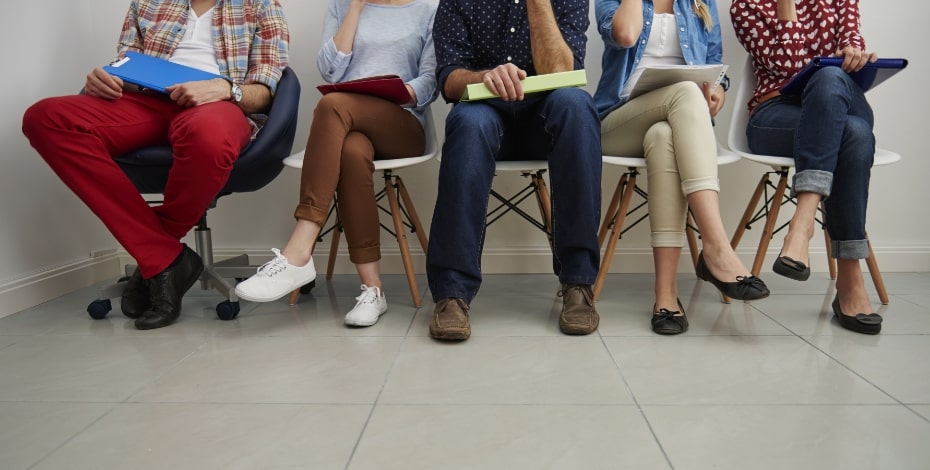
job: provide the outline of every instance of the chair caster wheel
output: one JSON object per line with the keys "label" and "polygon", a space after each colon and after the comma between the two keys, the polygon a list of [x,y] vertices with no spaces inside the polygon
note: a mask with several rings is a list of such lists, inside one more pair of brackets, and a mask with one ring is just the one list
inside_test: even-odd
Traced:
{"label": "chair caster wheel", "polygon": [[240,307],[238,302],[232,302],[228,300],[219,303],[216,307],[216,312],[218,317],[222,320],[227,321],[235,319],[238,315],[240,311]]}
{"label": "chair caster wheel", "polygon": [[88,306],[86,310],[89,315],[94,319],[102,319],[106,317],[112,308],[111,301],[108,299],[99,299],[91,302]]}
{"label": "chair caster wheel", "polygon": [[299,290],[300,294],[305,295],[310,294],[312,290],[315,286],[315,280],[309,283],[302,286],[301,286]]}

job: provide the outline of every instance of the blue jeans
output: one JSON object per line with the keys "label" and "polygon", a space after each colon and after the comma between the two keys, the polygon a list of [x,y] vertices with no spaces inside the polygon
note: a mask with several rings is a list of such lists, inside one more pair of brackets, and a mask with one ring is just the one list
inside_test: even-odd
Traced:
{"label": "blue jeans", "polygon": [[780,96],[764,102],[752,113],[746,131],[749,146],[753,153],[793,157],[796,165],[792,193],[814,192],[824,196],[827,213],[825,223],[831,239],[833,257],[843,259],[863,259],[868,257],[869,246],[865,231],[865,225],[869,183],[875,148],[875,139],[872,131],[874,121],[872,111],[860,87],[839,67],[825,67],[813,75],[801,96]]}
{"label": "blue jeans", "polygon": [[481,285],[481,256],[484,242],[488,202],[496,160],[548,160],[552,202],[553,243],[554,247],[553,269],[562,284],[594,284],[599,265],[599,249],[597,238],[601,201],[601,167],[600,122],[591,96],[582,89],[568,88],[541,95],[528,95],[524,101],[510,102],[490,100],[454,104],[447,119],[439,178],[439,188],[430,231],[427,258],[428,283],[434,300],[452,297],[461,298],[470,303]]}

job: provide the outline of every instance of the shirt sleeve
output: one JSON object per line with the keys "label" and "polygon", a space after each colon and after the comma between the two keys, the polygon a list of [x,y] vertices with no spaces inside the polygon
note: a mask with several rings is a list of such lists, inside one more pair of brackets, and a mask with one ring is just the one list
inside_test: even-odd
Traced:
{"label": "shirt sleeve", "polygon": [[774,8],[768,9],[759,3],[746,0],[735,0],[731,8],[731,18],[738,41],[749,53],[757,64],[761,64],[771,75],[785,80],[795,75],[806,64],[806,49],[804,29],[799,22],[779,20]]}
{"label": "shirt sleeve", "polygon": [[707,49],[706,64],[721,64],[723,56],[723,44],[720,24],[716,1],[712,0],[707,0],[706,3],[709,7],[709,12],[714,23],[712,28],[707,37]]}
{"label": "shirt sleeve", "polygon": [[142,52],[142,42],[139,29],[138,20],[138,0],[131,1],[123,23],[121,32],[117,48],[118,57],[123,57],[127,51]]}
{"label": "shirt sleeve", "polygon": [[269,87],[273,95],[281,77],[283,70],[288,64],[288,52],[289,32],[282,8],[277,0],[271,0],[261,8],[256,29],[249,52],[249,67],[244,83],[262,83]]}
{"label": "shirt sleeve", "polygon": [[586,52],[587,30],[590,24],[589,15],[589,2],[586,0],[572,0],[565,3],[564,7],[559,11],[556,20],[563,37],[566,43],[571,50],[574,58],[574,69],[584,69],[584,61]]}
{"label": "shirt sleeve", "polygon": [[603,40],[606,46],[617,48],[622,47],[613,39],[612,24],[613,18],[620,4],[620,0],[595,0],[595,17],[597,29]]}
{"label": "shirt sleeve", "polygon": [[347,53],[339,51],[336,47],[333,38],[341,23],[341,16],[338,10],[338,2],[331,1],[326,15],[323,22],[322,45],[317,58],[317,67],[324,81],[331,83],[335,83],[342,80],[352,59],[351,51]]}
{"label": "shirt sleeve", "polygon": [[433,33],[432,26],[434,23],[434,16],[427,22],[428,26],[425,35],[424,46],[420,56],[418,76],[408,82],[416,94],[417,98],[417,108],[422,107],[429,104],[435,99],[437,91],[437,84],[436,71],[437,63],[433,38]]}
{"label": "shirt sleeve", "polygon": [[445,89],[444,85],[449,75],[456,69],[469,68],[470,64],[470,57],[471,43],[461,11],[461,7],[458,0],[440,1],[435,17],[433,29],[433,38],[437,67],[436,65],[437,84],[438,88],[447,102],[458,102],[445,96]]}
{"label": "shirt sleeve", "polygon": [[838,49],[842,49],[846,47],[852,47],[862,50],[866,49],[865,42],[860,33],[860,14],[858,0],[844,0],[839,3],[837,14],[838,16],[837,35]]}

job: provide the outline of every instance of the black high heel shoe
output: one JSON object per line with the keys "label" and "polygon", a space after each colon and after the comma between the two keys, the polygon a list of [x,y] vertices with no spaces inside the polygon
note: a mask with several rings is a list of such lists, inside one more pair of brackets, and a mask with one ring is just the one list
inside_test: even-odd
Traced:
{"label": "black high heel shoe", "polygon": [[754,275],[746,276],[736,276],[736,282],[723,282],[716,278],[711,272],[704,261],[703,252],[701,252],[695,269],[698,277],[703,280],[711,283],[724,295],[730,298],[745,301],[762,299],[770,296],[770,291],[762,280]]}
{"label": "black high heel shoe", "polygon": [[850,316],[843,314],[841,310],[837,293],[832,305],[833,312],[842,327],[852,331],[864,334],[873,335],[878,334],[881,330],[881,324],[883,319],[879,314],[875,313],[866,314],[864,313],[858,313],[854,316]]}
{"label": "black high heel shoe", "polygon": [[667,335],[676,335],[688,331],[689,323],[686,317],[685,312],[680,300],[678,300],[679,311],[671,311],[665,308],[656,311],[654,304],[651,322],[653,331],[658,334]]}

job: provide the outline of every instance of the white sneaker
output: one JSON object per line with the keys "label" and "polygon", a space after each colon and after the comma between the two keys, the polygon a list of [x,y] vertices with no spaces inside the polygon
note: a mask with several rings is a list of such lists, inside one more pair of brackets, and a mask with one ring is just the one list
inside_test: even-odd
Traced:
{"label": "white sneaker", "polygon": [[286,295],[292,291],[314,280],[316,273],[312,256],[305,266],[301,267],[290,265],[278,249],[272,248],[275,258],[258,268],[257,273],[236,286],[235,293],[239,298],[255,302],[268,302],[276,300]]}
{"label": "white sneaker", "polygon": [[378,321],[379,317],[387,311],[387,306],[386,299],[381,289],[377,287],[369,287],[363,284],[361,286],[362,294],[356,298],[357,302],[354,308],[345,315],[345,324],[353,326],[369,326],[373,325]]}

